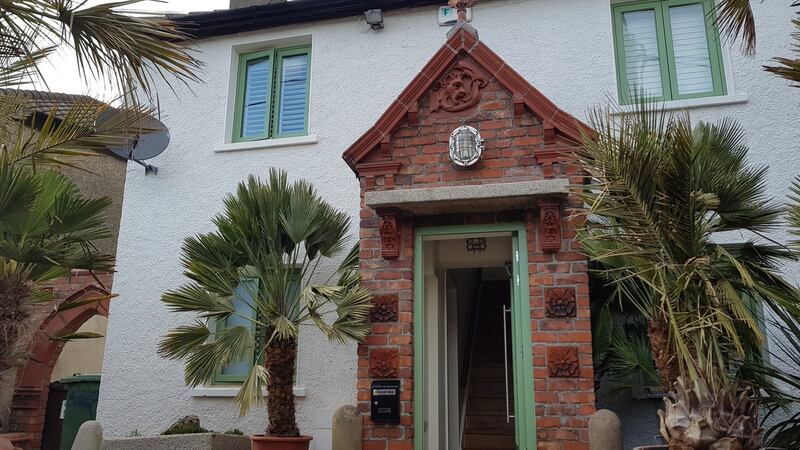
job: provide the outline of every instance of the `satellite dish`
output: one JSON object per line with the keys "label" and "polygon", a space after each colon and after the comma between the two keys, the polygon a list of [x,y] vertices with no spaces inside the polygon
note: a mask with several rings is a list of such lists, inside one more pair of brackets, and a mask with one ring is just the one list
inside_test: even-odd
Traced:
{"label": "satellite dish", "polygon": [[[154,157],[162,153],[166,148],[170,141],[170,136],[168,128],[159,120],[150,116],[145,116],[141,118],[140,127],[142,131],[123,145],[108,148],[108,151],[120,158],[136,162],[145,167],[146,174],[152,172],[157,174],[158,168],[141,162]],[[102,115],[100,120],[103,120],[102,116],[116,113],[112,110],[108,110]]]}

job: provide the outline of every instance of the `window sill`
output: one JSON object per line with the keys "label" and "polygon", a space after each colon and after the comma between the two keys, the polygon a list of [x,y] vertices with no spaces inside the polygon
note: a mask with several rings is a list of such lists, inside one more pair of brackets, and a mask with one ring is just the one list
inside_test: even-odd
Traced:
{"label": "window sill", "polygon": [[[721,96],[706,97],[683,100],[677,100],[658,103],[666,111],[674,110],[695,109],[699,108],[740,104],[745,103],[749,101],[749,95],[745,93],[740,94],[732,94]],[[633,112],[637,109],[637,105],[619,105],[618,110],[615,115]]]}
{"label": "window sill", "polygon": [[[198,387],[190,390],[190,395],[193,397],[220,398],[233,398],[239,393],[239,387],[230,387],[208,386],[206,387]],[[293,390],[295,397],[305,397],[307,393],[307,389],[306,386],[294,386]],[[266,396],[267,394],[266,390],[262,389],[264,395]]]}
{"label": "window sill", "polygon": [[319,141],[316,134],[310,134],[305,136],[269,139],[234,143],[226,143],[214,149],[215,153],[238,151],[257,150],[270,148],[274,148],[315,144]]}

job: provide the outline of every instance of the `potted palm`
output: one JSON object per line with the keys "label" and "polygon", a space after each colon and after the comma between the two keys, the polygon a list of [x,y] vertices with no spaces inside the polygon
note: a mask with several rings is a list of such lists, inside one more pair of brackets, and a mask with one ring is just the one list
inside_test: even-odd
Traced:
{"label": "potted palm", "polygon": [[[183,246],[183,263],[189,283],[163,294],[162,300],[171,311],[196,313],[200,321],[171,330],[160,343],[159,352],[167,358],[186,360],[185,379],[190,387],[211,383],[226,366],[246,362],[249,369],[235,399],[241,414],[264,402],[261,386],[266,386],[268,421],[265,434],[251,437],[253,449],[307,449],[312,437],[300,435],[296,421],[293,387],[299,325],[312,323],[334,342],[361,341],[368,332],[368,314],[371,307],[371,295],[359,284],[357,247],[344,256],[350,220],[320,198],[312,186],[304,181],[288,182],[286,172],[271,170],[267,181],[251,176],[224,200],[225,210],[214,218],[215,231],[187,238]],[[338,269],[323,280],[317,269],[327,265],[321,261],[344,257]]]}

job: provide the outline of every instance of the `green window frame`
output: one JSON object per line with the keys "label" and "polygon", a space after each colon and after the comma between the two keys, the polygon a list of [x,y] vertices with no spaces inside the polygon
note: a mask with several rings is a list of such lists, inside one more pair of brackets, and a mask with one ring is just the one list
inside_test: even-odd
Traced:
{"label": "green window frame", "polygon": [[[233,142],[244,142],[268,139],[304,136],[308,134],[308,121],[310,96],[311,60],[311,45],[300,46],[278,49],[269,49],[256,52],[240,54],[237,72],[233,134],[232,138]],[[305,90],[306,94],[303,115],[303,130],[288,132],[280,132],[281,101],[283,93],[282,75],[286,58],[299,55],[307,55],[307,68]],[[268,63],[269,84],[267,88],[266,109],[264,120],[264,130],[261,134],[247,136],[243,135],[244,123],[243,125],[247,82],[247,75],[249,64],[262,59]]]}
{"label": "green window frame", "polygon": [[[640,1],[617,3],[612,6],[613,30],[619,97],[622,104],[633,104],[635,99],[631,96],[627,75],[626,58],[623,34],[624,30],[623,17],[624,13],[653,10],[655,15],[655,23],[661,74],[662,91],[663,95],[659,97],[651,97],[653,101],[681,100],[725,95],[727,91],[719,34],[715,25],[715,8],[713,0],[657,0],[653,1]],[[700,93],[680,94],[678,88],[678,79],[670,16],[670,8],[698,4],[702,5],[705,18],[705,28],[710,62],[713,90]]]}
{"label": "green window frame", "polygon": [[[247,379],[247,373],[239,374],[224,374],[222,369],[216,373],[214,380],[214,384],[227,385],[233,384],[238,385],[242,384]],[[254,361],[263,365],[263,352],[259,351],[261,346],[257,342],[252,354],[248,355],[246,362],[249,367],[252,367]],[[254,277],[243,277],[240,281],[240,287],[243,283],[255,281],[256,285],[256,290],[260,288],[259,278]],[[216,332],[221,334],[226,324],[224,321],[217,321],[214,325]],[[297,287],[300,287],[299,281],[301,274],[299,270],[292,270],[292,281],[298,282]],[[297,368],[299,351],[295,361],[294,374],[294,380],[296,383],[297,375]],[[256,324],[250,323],[251,331]]]}

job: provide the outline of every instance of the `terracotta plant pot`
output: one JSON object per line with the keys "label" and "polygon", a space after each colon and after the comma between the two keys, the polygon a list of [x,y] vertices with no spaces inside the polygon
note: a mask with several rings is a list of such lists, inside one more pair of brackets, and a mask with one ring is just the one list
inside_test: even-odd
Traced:
{"label": "terracotta plant pot", "polygon": [[259,435],[253,435],[251,438],[251,450],[309,450],[310,441],[314,438],[310,436],[288,437],[282,437]]}

